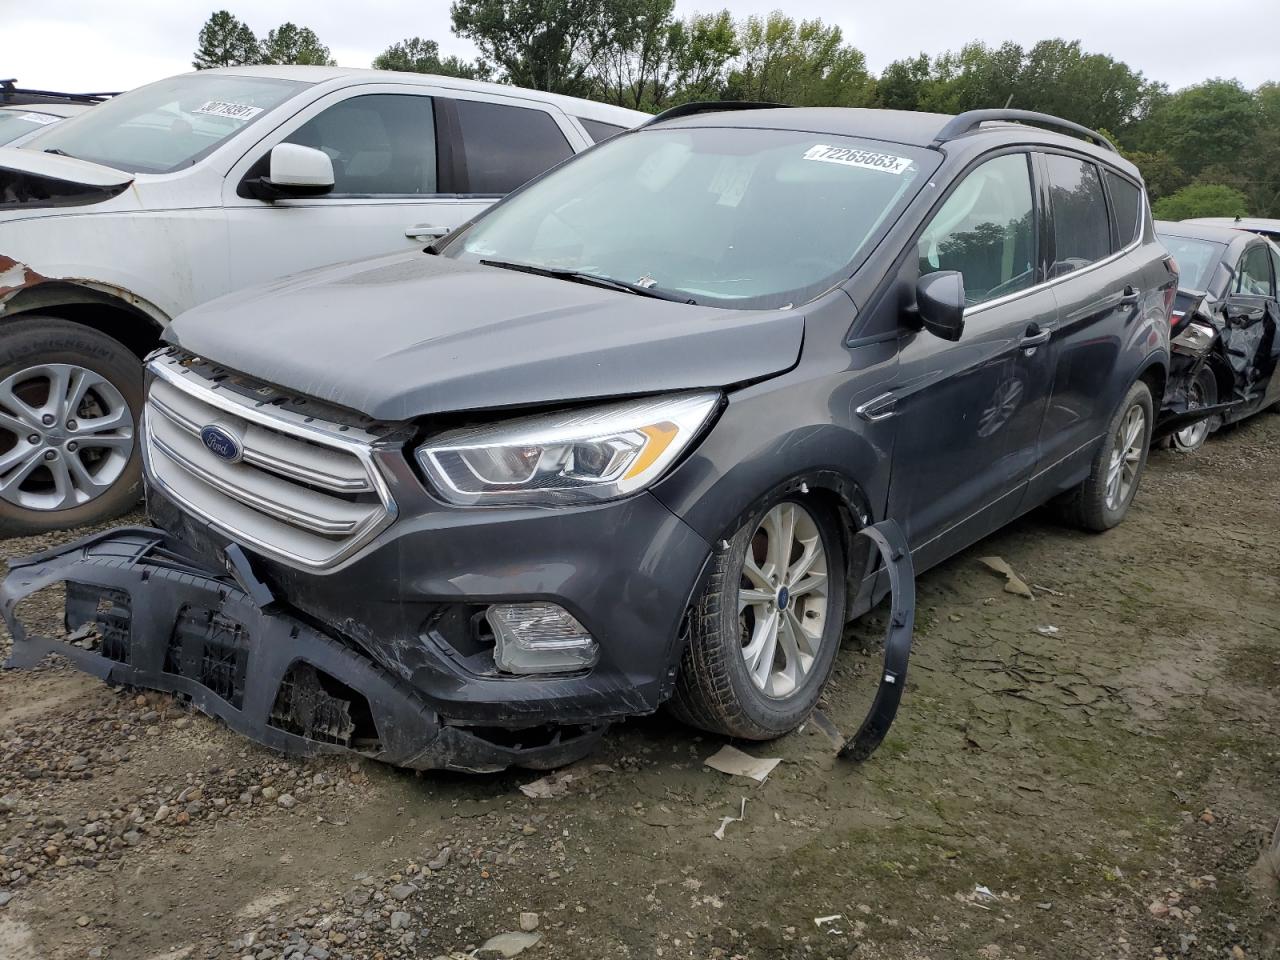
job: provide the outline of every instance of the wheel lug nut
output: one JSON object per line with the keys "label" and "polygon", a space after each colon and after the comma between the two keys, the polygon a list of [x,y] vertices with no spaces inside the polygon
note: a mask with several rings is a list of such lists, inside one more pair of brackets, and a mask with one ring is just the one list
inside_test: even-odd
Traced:
{"label": "wheel lug nut", "polygon": [[45,452],[44,457],[45,460],[50,461],[56,459],[57,454],[54,450],[50,450]]}
{"label": "wheel lug nut", "polygon": [[54,424],[56,419],[53,415],[47,414],[42,416],[42,423],[48,426]]}
{"label": "wheel lug nut", "polygon": [[77,451],[78,445],[75,441],[71,441],[66,444],[66,449],[71,452]]}
{"label": "wheel lug nut", "polygon": [[66,429],[73,430],[77,429],[77,422],[73,419],[71,419],[66,422]]}
{"label": "wheel lug nut", "polygon": [[28,442],[34,445],[40,443],[40,436],[37,434],[31,434],[28,438]]}

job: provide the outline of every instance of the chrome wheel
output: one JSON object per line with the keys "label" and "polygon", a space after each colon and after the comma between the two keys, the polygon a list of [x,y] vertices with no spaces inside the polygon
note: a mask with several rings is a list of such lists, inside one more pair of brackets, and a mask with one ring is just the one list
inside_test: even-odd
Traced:
{"label": "chrome wheel", "polygon": [[121,392],[101,374],[74,364],[44,364],[27,368],[0,381],[0,498],[28,510],[47,511],[77,507],[105,494],[121,476],[130,462],[135,442],[134,418]]}
{"label": "chrome wheel", "polygon": [[742,655],[754,686],[769,697],[782,700],[801,687],[814,666],[825,629],[828,606],[827,557],[816,520],[803,505],[785,500],[771,508],[760,521],[748,544],[739,585],[738,602]]}
{"label": "chrome wheel", "polygon": [[1135,404],[1124,417],[1114,439],[1106,477],[1106,507],[1111,510],[1118,510],[1128,501],[1134,489],[1143,456],[1146,439],[1146,413],[1141,405]]}

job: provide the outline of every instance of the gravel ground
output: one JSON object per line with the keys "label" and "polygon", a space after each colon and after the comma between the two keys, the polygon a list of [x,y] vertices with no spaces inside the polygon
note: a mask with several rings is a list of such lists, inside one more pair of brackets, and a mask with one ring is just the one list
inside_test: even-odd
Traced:
{"label": "gravel ground", "polygon": [[[1265,415],[1219,437],[1195,457],[1156,452],[1131,519],[1105,536],[1080,535],[1037,513],[921,577],[916,647],[902,712],[885,746],[861,768],[839,762],[813,726],[773,744],[739,746],[783,761],[763,784],[710,771],[702,762],[724,744],[659,716],[618,727],[594,756],[552,777],[552,797],[534,800],[518,790],[539,775],[413,775],[357,760],[289,760],[250,744],[166,695],[110,688],[53,661],[32,672],[0,671],[0,959],[69,958],[382,958],[469,955],[574,958],[1043,958],[1280,958],[1280,855],[1268,855],[1280,806],[1280,416]],[[883,623],[874,614],[850,629],[823,710],[845,731],[866,711]],[[1006,592],[978,558],[1000,555],[1036,590],[1033,601]],[[70,535],[6,542],[5,556],[26,553]],[[57,621],[48,605],[35,617]]]}

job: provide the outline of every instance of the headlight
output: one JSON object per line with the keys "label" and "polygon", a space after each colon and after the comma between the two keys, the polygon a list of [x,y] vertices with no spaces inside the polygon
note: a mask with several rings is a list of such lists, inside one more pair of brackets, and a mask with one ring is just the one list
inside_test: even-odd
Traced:
{"label": "headlight", "polygon": [[577,503],[621,497],[653,483],[698,434],[719,402],[717,393],[696,393],[619,403],[576,411],[524,418],[479,428],[458,430],[435,438],[417,450],[416,457],[440,494],[456,504],[505,503]]}

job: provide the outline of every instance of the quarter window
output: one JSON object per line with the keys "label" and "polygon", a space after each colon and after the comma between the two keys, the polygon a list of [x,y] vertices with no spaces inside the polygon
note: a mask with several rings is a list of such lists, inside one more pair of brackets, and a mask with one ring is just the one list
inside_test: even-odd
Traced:
{"label": "quarter window", "polygon": [[1067,156],[1050,154],[1044,157],[1048,173],[1056,252],[1050,272],[1051,277],[1061,276],[1105,258],[1111,254],[1110,230],[1105,199],[1098,171],[1094,164]]}
{"label": "quarter window", "polygon": [[1035,283],[1034,252],[1035,218],[1027,154],[1010,154],[987,161],[967,176],[934,217],[922,235],[918,247],[921,275],[943,270],[955,270],[963,273],[966,301],[973,305],[1030,287]]}
{"label": "quarter window", "polygon": [[1271,297],[1275,295],[1268,248],[1263,244],[1256,244],[1248,249],[1241,259],[1237,270],[1233,293],[1251,296]]}
{"label": "quarter window", "polygon": [[580,117],[578,119],[592,140],[597,143],[626,131],[626,127],[586,118]]}
{"label": "quarter window", "polygon": [[1112,202],[1116,232],[1119,248],[1125,248],[1136,239],[1140,231],[1141,201],[1141,190],[1130,181],[1107,170],[1105,175]]}
{"label": "quarter window", "polygon": [[425,96],[386,94],[373,94],[351,98],[331,106],[307,122],[287,138],[287,142],[320,149],[329,155],[333,163],[335,184],[331,195],[373,196],[377,195],[416,196],[437,193],[437,162],[432,98]]}
{"label": "quarter window", "polygon": [[502,195],[510,192],[571,155],[572,149],[552,116],[544,111],[482,101],[456,100],[456,106],[469,182],[469,193]]}

